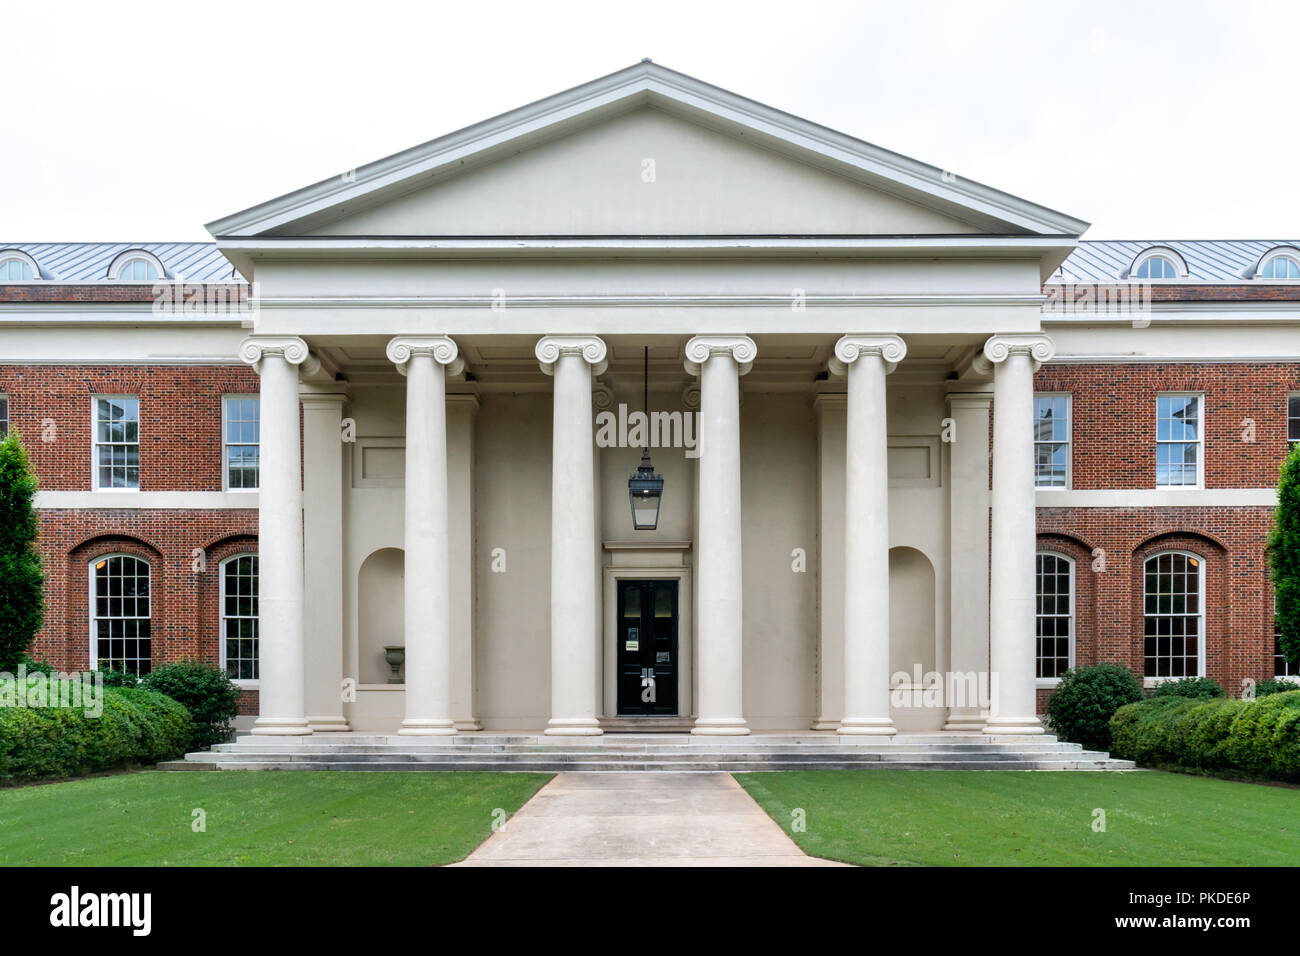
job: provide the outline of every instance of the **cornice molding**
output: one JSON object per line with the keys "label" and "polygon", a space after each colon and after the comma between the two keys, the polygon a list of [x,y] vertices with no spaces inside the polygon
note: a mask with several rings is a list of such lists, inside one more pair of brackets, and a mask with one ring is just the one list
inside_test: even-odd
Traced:
{"label": "cornice molding", "polygon": [[756,343],[747,335],[698,335],[693,337],[686,343],[684,367],[689,374],[700,375],[703,365],[714,355],[727,354],[737,363],[739,375],[744,375],[750,371],[757,354]]}
{"label": "cornice molding", "polygon": [[387,343],[386,352],[387,358],[394,364],[399,374],[406,376],[408,369],[408,363],[415,354],[429,354],[436,363],[446,367],[446,375],[456,375],[466,367],[454,340],[444,335],[429,335],[427,336],[400,336],[392,339]]}

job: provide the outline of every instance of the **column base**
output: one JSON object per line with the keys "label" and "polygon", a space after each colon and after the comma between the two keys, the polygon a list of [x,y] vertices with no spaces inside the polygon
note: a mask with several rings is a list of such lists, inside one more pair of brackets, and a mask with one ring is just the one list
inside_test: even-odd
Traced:
{"label": "column base", "polygon": [[594,736],[603,735],[603,731],[598,722],[595,718],[551,718],[543,734],[553,736]]}
{"label": "column base", "polygon": [[850,718],[846,717],[839,724],[838,731],[839,735],[856,735],[889,736],[895,735],[897,731],[889,717],[862,718]]}
{"label": "column base", "polygon": [[307,718],[267,717],[258,716],[251,731],[253,735],[296,736],[309,735],[313,732]]}
{"label": "column base", "polygon": [[743,718],[697,718],[691,731],[692,735],[740,736],[747,735],[751,732]]}
{"label": "column base", "polygon": [[453,721],[454,726],[457,731],[466,732],[472,732],[481,731],[483,728],[482,722],[476,718],[458,718]]}
{"label": "column base", "polygon": [[837,720],[820,717],[811,725],[811,730],[816,731],[833,731],[838,729],[841,723]]}
{"label": "column base", "polygon": [[1044,735],[1046,731],[1038,717],[993,717],[982,728],[983,733],[987,734],[1008,735]]}
{"label": "column base", "polygon": [[308,716],[307,721],[313,733],[341,733],[350,732],[351,728],[346,718],[341,715],[332,715],[330,716]]}
{"label": "column base", "polygon": [[409,736],[445,736],[454,735],[458,732],[451,719],[425,718],[406,718],[402,723],[398,731],[398,735]]}

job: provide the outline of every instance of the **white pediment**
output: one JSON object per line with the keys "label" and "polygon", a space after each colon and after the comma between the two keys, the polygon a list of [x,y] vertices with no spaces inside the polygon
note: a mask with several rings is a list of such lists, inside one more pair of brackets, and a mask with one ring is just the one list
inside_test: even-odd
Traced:
{"label": "white pediment", "polygon": [[1087,223],[773,109],[652,63],[646,62],[360,168],[355,173],[318,183],[207,225],[216,237],[715,235],[1079,235]]}
{"label": "white pediment", "polygon": [[973,224],[650,107],[645,107],[310,230],[309,235],[336,236],[781,235],[871,235],[964,234],[984,231]]}

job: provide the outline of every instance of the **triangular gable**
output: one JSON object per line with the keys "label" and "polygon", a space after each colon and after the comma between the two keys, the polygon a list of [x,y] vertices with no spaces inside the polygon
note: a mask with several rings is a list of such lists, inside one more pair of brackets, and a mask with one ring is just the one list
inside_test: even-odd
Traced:
{"label": "triangular gable", "polygon": [[927,234],[953,230],[949,223],[970,225],[959,232],[1031,235],[1080,235],[1088,223],[960,177],[758,103],[645,60],[637,65],[356,169],[355,173],[326,180],[211,223],[206,227],[216,237],[289,236],[332,233],[331,224],[364,214],[415,193],[433,196],[437,185],[457,176],[467,183],[472,173],[524,151],[530,151],[647,107],[732,139],[739,138],[769,152],[932,214]]}

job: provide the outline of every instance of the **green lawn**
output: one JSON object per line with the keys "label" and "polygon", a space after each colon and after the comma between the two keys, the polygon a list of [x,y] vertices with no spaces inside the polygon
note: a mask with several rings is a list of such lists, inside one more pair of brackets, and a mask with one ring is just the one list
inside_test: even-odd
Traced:
{"label": "green lawn", "polygon": [[[1165,773],[1041,772],[808,771],[804,772],[736,774],[736,779],[808,854],[862,865],[1116,865],[1300,865],[1300,790]],[[793,810],[805,810],[806,832],[792,832]],[[1097,807],[1105,811],[1106,832],[1093,832],[1094,812]]]}
{"label": "green lawn", "polygon": [[[512,814],[551,777],[545,774],[459,772],[435,773],[298,771],[292,772],[140,772],[0,791],[0,865],[126,866],[137,865],[322,865],[437,865],[461,860],[491,834],[494,809]],[[192,831],[195,808],[206,812],[206,832]]]}

